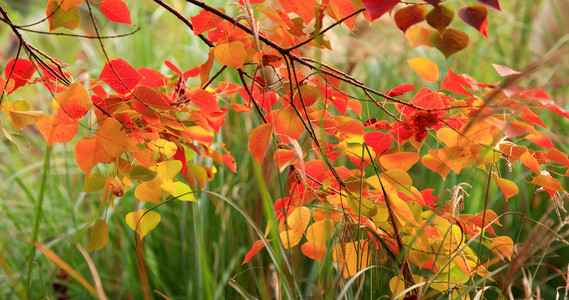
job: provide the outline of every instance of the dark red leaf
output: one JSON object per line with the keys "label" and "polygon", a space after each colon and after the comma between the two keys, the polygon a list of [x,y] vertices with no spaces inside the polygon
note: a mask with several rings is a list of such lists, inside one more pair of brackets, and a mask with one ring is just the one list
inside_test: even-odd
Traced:
{"label": "dark red leaf", "polygon": [[487,19],[488,9],[483,5],[470,5],[472,6],[462,7],[458,12],[459,16],[464,22],[478,30],[482,35],[488,39],[487,32],[488,23]]}
{"label": "dark red leaf", "polygon": [[380,18],[383,14],[392,10],[400,1],[398,0],[362,0],[362,4],[365,9],[370,13],[372,20],[374,20]]}

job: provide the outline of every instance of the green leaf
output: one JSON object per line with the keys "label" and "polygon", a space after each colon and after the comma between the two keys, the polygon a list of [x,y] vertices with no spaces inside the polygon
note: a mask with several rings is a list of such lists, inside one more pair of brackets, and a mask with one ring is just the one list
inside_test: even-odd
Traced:
{"label": "green leaf", "polygon": [[451,23],[454,17],[455,12],[453,8],[449,6],[445,5],[439,5],[431,10],[426,16],[425,18],[428,24],[439,31],[442,34],[447,26]]}
{"label": "green leaf", "polygon": [[140,165],[138,165],[133,167],[129,174],[130,178],[134,180],[138,180],[144,182],[149,181],[155,178],[157,174],[158,173]]}
{"label": "green leaf", "polygon": [[447,59],[451,56],[457,52],[466,48],[469,42],[469,38],[467,34],[459,30],[450,28],[445,30],[442,36],[439,33],[435,32],[430,36],[430,41],[432,45],[442,52],[446,59]]}
{"label": "green leaf", "polygon": [[23,135],[15,133],[9,134],[3,127],[2,129],[7,139],[17,148],[20,153],[24,153],[29,150],[30,146],[30,143],[27,137]]}
{"label": "green leaf", "polygon": [[49,2],[46,11],[46,15],[48,16],[49,28],[50,33],[58,28],[63,27],[72,31],[78,28],[82,18],[78,14],[79,8],[75,6],[70,10],[68,11],[60,7],[57,1],[53,0]]}
{"label": "green leaf", "polygon": [[100,249],[106,245],[108,241],[109,237],[107,224],[106,224],[105,220],[97,219],[92,229],[89,242],[87,248],[89,252]]}
{"label": "green leaf", "polygon": [[98,173],[92,173],[94,174],[90,174],[89,178],[88,178],[82,191],[80,192],[85,193],[89,193],[103,189],[105,185],[107,179],[108,178],[103,175]]}

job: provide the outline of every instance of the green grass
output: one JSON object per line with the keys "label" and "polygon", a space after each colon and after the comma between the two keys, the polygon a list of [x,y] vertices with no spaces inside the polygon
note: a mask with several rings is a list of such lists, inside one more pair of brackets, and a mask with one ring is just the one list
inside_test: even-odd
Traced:
{"label": "green grass", "polygon": [[[246,136],[260,122],[255,114],[239,115],[231,111],[220,137],[237,159],[238,174],[218,168],[218,174],[198,196],[199,203],[170,202],[155,209],[163,217],[160,225],[144,238],[144,255],[149,286],[154,298],[160,298],[155,290],[173,299],[236,299],[251,296],[257,299],[325,298],[332,299],[342,295],[344,299],[362,298],[377,299],[379,295],[390,295],[388,280],[398,272],[397,266],[372,267],[353,281],[343,280],[333,266],[330,252],[321,265],[303,256],[297,248],[288,251],[277,243],[278,233],[275,227],[267,238],[274,241],[246,265],[240,265],[252,244],[261,237],[269,220],[275,220],[272,203],[283,196],[288,173],[280,174],[273,168],[257,168],[248,154]],[[106,211],[102,203],[102,193],[82,194],[83,173],[74,161],[73,143],[57,144],[46,151],[45,142],[35,127],[29,126],[22,131],[31,141],[31,150],[21,155],[5,138],[0,141],[0,264],[0,299],[56,297],[52,284],[59,282],[67,285],[72,299],[86,299],[94,297],[73,278],[68,284],[55,277],[59,267],[39,251],[33,250],[28,239],[35,239],[48,248],[94,285],[92,271],[74,243],[86,248],[90,228],[96,219],[106,217],[110,234],[109,245],[90,254],[108,299],[143,299],[143,293],[139,274],[134,233],[124,222],[125,214],[142,207],[130,189],[115,205],[115,209]],[[448,65],[456,73],[468,73],[482,82],[493,82],[500,79],[490,64],[498,63],[520,71],[540,58],[527,48],[532,30],[531,21],[538,11],[532,0],[503,2],[503,12],[490,11],[489,42],[473,30],[466,29],[471,38],[471,46],[446,62],[437,50],[421,48],[408,49],[404,37],[393,24],[374,26],[378,41],[362,41],[364,47],[369,47],[370,54],[361,58],[352,74],[380,92],[405,83],[425,85],[408,67],[406,60],[418,56],[431,57],[444,71]],[[126,58],[134,67],[145,66],[168,72],[162,62],[167,59],[186,70],[205,61],[208,51],[186,27],[151,1],[138,2],[130,1],[134,23],[142,29],[128,38],[104,40],[108,56]],[[499,190],[492,184],[486,199],[487,177],[473,168],[465,170],[459,175],[451,173],[445,182],[425,168],[414,167],[411,177],[423,188],[432,187],[439,193],[463,182],[471,184],[465,203],[465,213],[478,213],[485,205],[497,212],[519,212],[527,216],[509,215],[501,220],[502,226],[498,231],[529,247],[535,237],[529,219],[542,222],[548,228],[557,228],[559,222],[550,200],[542,192],[535,198],[530,187],[522,188],[519,195],[505,202]],[[29,40],[35,45],[70,65],[69,69],[78,80],[96,77],[106,61],[96,41],[28,34]],[[543,298],[552,299],[566,283],[554,268],[565,274],[569,249],[562,243],[547,243],[523,264],[532,288],[539,287]],[[552,61],[541,63],[542,69],[522,80],[524,86],[544,86],[555,99],[563,99],[569,91],[568,85],[546,86],[552,82],[567,80],[567,64]],[[48,112],[51,97],[45,90],[32,88],[20,89],[14,96],[28,100],[35,109]],[[25,24],[41,18],[44,8],[32,6],[26,11],[1,2],[16,23]],[[552,114],[545,114],[544,121],[554,132],[562,132],[569,124],[568,120],[557,120]],[[172,1],[172,5],[189,17],[200,11],[181,1]],[[105,35],[130,32],[132,27],[113,25],[102,28]],[[508,268],[503,264],[495,269],[498,283],[506,280]],[[5,25],[0,30],[0,42],[8,46],[10,33]],[[91,33],[88,15],[83,15],[84,26],[78,32]],[[214,6],[224,6],[229,13],[236,13],[236,7],[228,7],[226,1],[215,1]],[[567,136],[554,142],[567,152]],[[363,118],[383,115],[370,105],[370,115]],[[222,80],[235,80],[235,74],[227,72]],[[87,128],[81,128],[76,138],[89,134]],[[566,238],[568,232],[563,226],[557,234]],[[485,294],[489,299],[498,294],[488,289]],[[523,297],[521,290],[514,290],[515,297]],[[108,171],[104,166],[98,166],[100,174]],[[28,261],[30,250],[35,254],[32,261]],[[50,165],[43,169],[44,157]],[[521,181],[514,173],[510,179]],[[10,59],[15,53],[4,53]]]}

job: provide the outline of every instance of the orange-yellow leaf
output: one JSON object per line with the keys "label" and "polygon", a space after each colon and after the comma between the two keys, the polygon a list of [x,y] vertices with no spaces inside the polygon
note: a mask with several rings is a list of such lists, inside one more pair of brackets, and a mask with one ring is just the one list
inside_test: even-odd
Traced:
{"label": "orange-yellow leaf", "polygon": [[143,202],[147,202],[160,203],[160,196],[163,190],[171,194],[177,194],[177,186],[172,182],[172,178],[178,174],[182,168],[182,162],[178,160],[162,161],[156,165],[152,170],[157,172],[156,177],[152,180],[141,183],[135,188],[135,197]]}
{"label": "orange-yellow leaf", "polygon": [[335,136],[339,139],[344,141],[348,143],[355,143],[362,144],[364,141],[364,127],[362,123],[358,120],[353,119],[342,123],[337,126],[337,130]]}
{"label": "orange-yellow leaf", "polygon": [[149,211],[144,209],[138,211],[132,212],[126,215],[126,222],[128,226],[136,232],[140,240],[150,231],[156,227],[159,223],[162,217],[157,213],[153,211]]}
{"label": "orange-yellow leaf", "polygon": [[274,126],[271,122],[268,124],[263,124],[259,126],[252,130],[249,136],[248,147],[249,150],[254,159],[261,165],[262,165],[265,154],[269,146]]}
{"label": "orange-yellow leaf", "polygon": [[149,149],[165,155],[167,158],[171,158],[175,154],[177,150],[177,146],[173,142],[167,141],[163,139],[158,139],[158,140],[146,143]]}
{"label": "orange-yellow leaf", "polygon": [[273,160],[276,165],[277,165],[279,169],[281,169],[291,164],[296,164],[298,161],[297,156],[292,150],[284,149],[277,149],[274,154],[273,156]]}
{"label": "orange-yellow leaf", "polygon": [[63,111],[71,118],[77,121],[81,119],[91,108],[93,104],[87,91],[83,85],[76,83],[72,83],[56,100],[60,106]]}
{"label": "orange-yellow leaf", "polygon": [[121,123],[117,120],[113,118],[107,118],[96,133],[100,141],[107,152],[114,157],[118,157],[129,150],[129,142],[125,132]]}
{"label": "orange-yellow leaf", "polygon": [[245,62],[246,57],[247,53],[244,48],[245,46],[243,42],[239,41],[234,41],[236,42],[218,44],[214,49],[214,55],[216,60],[221,64],[226,65],[230,67],[237,68],[241,68]]}
{"label": "orange-yellow leaf", "polygon": [[23,128],[25,126],[36,123],[41,120],[44,116],[43,112],[39,111],[9,111],[9,115],[11,120],[12,120],[14,129],[18,130],[19,129]]}
{"label": "orange-yellow leaf", "polygon": [[506,258],[511,259],[513,252],[514,245],[513,241],[510,237],[506,236],[496,236],[498,237],[490,238],[491,243],[493,247],[491,250],[503,259]]}
{"label": "orange-yellow leaf", "polygon": [[542,147],[551,149],[552,147],[553,149],[553,144],[549,136],[544,133],[540,132],[536,132],[535,134],[530,134],[524,137],[526,139],[531,141],[535,144]]}
{"label": "orange-yellow leaf", "polygon": [[301,250],[304,255],[321,263],[327,249],[325,245],[319,245],[312,243],[308,242],[301,245]]}
{"label": "orange-yellow leaf", "polygon": [[[262,240],[257,240],[253,245],[246,255],[242,265],[246,263],[253,257],[261,250],[266,246]],[[267,240],[267,242],[270,242],[272,240]]]}
{"label": "orange-yellow leaf", "polygon": [[410,49],[418,46],[422,46],[433,47],[430,41],[430,35],[435,32],[430,29],[425,28],[418,24],[410,27],[406,30],[405,35],[408,40],[410,44]]}
{"label": "orange-yellow leaf", "polygon": [[331,236],[334,231],[334,222],[329,219],[325,219],[314,223],[308,227],[306,231],[306,235],[308,243],[311,243],[317,245],[325,245],[326,241]]}
{"label": "orange-yellow leaf", "polygon": [[291,230],[284,231],[279,234],[280,238],[283,245],[286,249],[289,249],[297,245],[300,241],[302,239],[303,233],[300,233],[291,229]]}
{"label": "orange-yellow leaf", "polygon": [[567,154],[562,152],[555,148],[553,148],[548,151],[547,155],[547,159],[548,159],[561,164],[567,167],[569,167],[569,159]]}
{"label": "orange-yellow leaf", "polygon": [[60,7],[61,8],[68,11],[79,4],[83,3],[86,0],[56,0]]}
{"label": "orange-yellow leaf", "polygon": [[506,201],[511,197],[518,194],[518,189],[517,185],[513,182],[509,180],[502,178],[496,177],[498,176],[493,175],[492,177],[500,189],[503,193],[506,199]]}
{"label": "orange-yellow leaf", "polygon": [[344,244],[340,243],[335,245],[333,249],[333,257],[334,261],[338,263],[339,267],[344,270],[343,271],[344,278],[355,275],[358,271],[367,267],[370,259],[369,254],[369,245],[367,241],[361,240],[357,242],[349,242]]}
{"label": "orange-yellow leaf", "polygon": [[448,166],[452,170],[456,173],[459,174],[461,170],[472,163],[476,161],[476,155],[471,151],[470,147],[464,147],[457,146],[453,147],[450,147],[437,150],[438,152],[438,158]]}
{"label": "orange-yellow leaf", "polygon": [[423,57],[416,57],[418,58],[411,59],[407,61],[411,68],[420,76],[424,79],[431,82],[437,82],[439,75],[439,70],[437,65],[428,59]]}
{"label": "orange-yellow leaf", "polygon": [[287,224],[290,229],[302,234],[305,230],[307,226],[310,221],[311,215],[310,209],[306,207],[302,206],[295,209],[286,219]]}
{"label": "orange-yellow leaf", "polygon": [[444,180],[446,177],[450,172],[452,170],[442,161],[438,158],[438,150],[432,150],[433,153],[428,154],[422,157],[422,162],[426,167],[442,176]]}
{"label": "orange-yellow leaf", "polygon": [[538,175],[537,177],[533,178],[533,179],[530,183],[537,185],[538,185],[544,188],[555,192],[560,191],[564,191],[559,181],[558,180],[548,176],[542,175]]}
{"label": "orange-yellow leaf", "polygon": [[104,247],[107,243],[109,238],[108,229],[106,222],[102,219],[96,220],[91,232],[89,242],[87,248],[88,251],[92,251],[100,249]]}
{"label": "orange-yellow leaf", "polygon": [[379,158],[381,164],[384,168],[388,170],[397,169],[401,169],[407,171],[420,160],[420,156],[417,152],[400,152],[398,153],[384,155]]}
{"label": "orange-yellow leaf", "polygon": [[110,163],[113,159],[113,157],[105,151],[103,146],[98,137],[94,136],[93,138],[84,137],[76,143],[75,148],[75,158],[77,163],[82,170],[88,178],[92,168],[99,163]]}
{"label": "orange-yellow leaf", "polygon": [[78,130],[79,126],[76,121],[69,118],[65,113],[59,111],[54,115],[45,115],[42,119],[37,122],[37,126],[40,132],[44,137],[47,142],[48,146],[52,146],[53,144],[61,142],[61,143],[70,141],[74,137]]}
{"label": "orange-yellow leaf", "polygon": [[524,165],[533,171],[539,174],[540,174],[539,165],[538,161],[533,156],[530,152],[524,152],[519,159]]}
{"label": "orange-yellow leaf", "polygon": [[[305,129],[304,125],[302,121],[298,116],[294,109],[282,109],[280,110],[275,110],[271,111],[271,119],[274,120],[274,129],[276,134],[281,135],[288,136],[294,140],[299,140],[301,137]],[[287,144],[291,143],[285,138],[281,138],[282,143]]]}

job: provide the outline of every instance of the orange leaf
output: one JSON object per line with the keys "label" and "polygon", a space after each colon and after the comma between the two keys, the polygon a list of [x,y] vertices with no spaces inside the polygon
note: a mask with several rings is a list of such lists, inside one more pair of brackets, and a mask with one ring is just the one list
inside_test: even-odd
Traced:
{"label": "orange leaf", "polygon": [[431,82],[436,82],[439,76],[439,70],[437,65],[428,59],[423,57],[419,57],[417,58],[411,59],[407,61],[411,68],[420,76],[424,79]]}
{"label": "orange leaf", "polygon": [[551,177],[543,175],[538,175],[538,176],[533,178],[533,179],[530,183],[541,186],[542,187],[546,189],[550,195],[554,194],[556,192],[560,191],[564,191],[559,181]]}
{"label": "orange leaf", "polygon": [[268,124],[263,124],[259,126],[252,130],[249,136],[248,147],[249,150],[254,159],[261,165],[263,164],[263,159],[267,150],[269,146],[274,126],[271,122]]}
{"label": "orange leaf", "polygon": [[222,112],[216,100],[216,98],[210,91],[200,89],[193,93],[188,97],[191,99],[191,103],[195,104],[200,110],[206,113],[211,113]]}
{"label": "orange leaf", "polygon": [[129,150],[129,142],[125,132],[121,123],[117,120],[113,118],[107,118],[96,133],[100,141],[107,152],[114,157],[118,157]]}
{"label": "orange leaf", "polygon": [[170,103],[165,99],[167,99],[165,95],[147,86],[138,86],[134,93],[135,98],[131,100],[133,106],[138,112],[142,112],[149,107],[167,111],[172,110],[176,110],[176,108],[172,107]]}
{"label": "orange leaf", "polygon": [[[274,120],[274,129],[276,134],[288,136],[295,140],[299,140],[301,137],[305,129],[303,122],[296,113],[294,109],[283,109],[279,110],[275,110],[271,111],[271,119]],[[282,143],[289,144],[288,139],[281,138]]]}
{"label": "orange leaf", "polygon": [[192,25],[194,26],[193,31],[195,36],[202,33],[214,28],[220,23],[221,23],[223,19],[215,14],[204,9],[197,15],[191,18]]}
{"label": "orange leaf", "polygon": [[105,151],[103,146],[97,135],[92,138],[84,137],[76,143],[75,148],[75,158],[77,163],[82,170],[88,178],[92,168],[99,163],[111,163],[114,158]]}
{"label": "orange leaf", "polygon": [[442,176],[444,180],[448,174],[451,170],[445,163],[438,158],[438,154],[437,150],[431,150],[430,153],[422,157],[422,162],[426,167]]}
{"label": "orange leaf", "polygon": [[492,175],[493,178],[496,183],[500,189],[503,193],[506,199],[506,201],[511,197],[518,194],[519,191],[517,185],[513,182],[509,180]]}
{"label": "orange leaf", "polygon": [[73,120],[69,118],[66,114],[59,110],[55,115],[45,115],[41,120],[37,122],[37,126],[41,134],[43,135],[47,142],[48,146],[51,146],[56,143],[61,143],[70,141],[74,137],[77,132],[79,127],[77,123]]}
{"label": "orange leaf", "polygon": [[535,144],[542,147],[551,149],[553,146],[552,142],[548,135],[545,135],[547,134],[540,132],[538,132],[534,134],[530,134],[524,137],[526,139],[531,141]]}
{"label": "orange leaf", "polygon": [[384,155],[379,158],[381,166],[388,170],[397,169],[401,169],[407,171],[420,160],[420,156],[417,152],[400,152],[399,153],[389,154]]}
{"label": "orange leaf", "polygon": [[538,161],[533,156],[530,152],[524,152],[519,159],[525,166],[537,173],[540,174],[539,165]]}
{"label": "orange leaf", "polygon": [[329,219],[323,219],[323,220],[316,222],[309,226],[306,230],[306,235],[308,243],[311,243],[317,245],[325,245],[327,239],[331,236],[334,231],[334,222]]}
{"label": "orange leaf", "polygon": [[273,156],[273,160],[274,162],[278,167],[280,169],[291,164],[296,164],[298,161],[296,154],[291,150],[285,149],[277,149],[274,154]]}
{"label": "orange leaf", "polygon": [[220,63],[237,69],[242,67],[245,61],[247,54],[244,43],[240,41],[236,41],[229,43],[224,43],[216,45],[214,49],[214,55],[216,60]]}
{"label": "orange leaf", "polygon": [[[266,246],[262,240],[257,240],[253,245],[246,255],[242,265],[245,264],[261,250]],[[267,240],[267,242],[270,242],[272,240]]]}
{"label": "orange leaf", "polygon": [[315,17],[315,15],[313,8],[317,6],[316,0],[279,0],[279,2],[283,8],[286,13],[293,12],[300,16],[307,25],[310,21]]}
{"label": "orange leaf", "polygon": [[471,151],[470,147],[465,147],[455,146],[437,150],[438,152],[438,158],[448,166],[452,170],[456,173],[459,174],[461,170],[472,163],[476,161],[476,155]]}
{"label": "orange leaf", "polygon": [[286,249],[289,249],[295,246],[299,243],[303,236],[303,233],[300,233],[294,230],[286,230],[288,231],[284,231],[279,234],[281,241]]}
{"label": "orange leaf", "polygon": [[569,159],[567,154],[562,152],[555,148],[553,148],[548,151],[547,155],[547,159],[551,160],[558,163],[562,164],[567,167],[569,167]]}
{"label": "orange leaf", "polygon": [[433,47],[430,41],[430,37],[434,32],[433,30],[425,28],[418,24],[412,26],[406,30],[405,35],[410,44],[410,47],[413,48],[418,46],[422,46]]}
{"label": "orange leaf", "polygon": [[491,243],[494,248],[491,249],[492,251],[503,259],[506,258],[511,259],[513,252],[514,245],[513,241],[510,237],[506,236],[498,236],[494,238],[490,238]]}
{"label": "orange leaf", "polygon": [[72,83],[65,91],[63,94],[56,98],[57,103],[58,102],[62,109],[68,116],[77,121],[81,119],[91,108],[93,104],[87,91],[81,84],[77,83]]}
{"label": "orange leaf", "polygon": [[355,143],[362,144],[364,141],[364,129],[363,124],[358,120],[352,119],[338,125],[336,133],[334,135],[339,139],[344,141],[348,143]]}
{"label": "orange leaf", "polygon": [[325,245],[319,245],[312,243],[307,242],[301,245],[301,250],[304,255],[321,263],[327,249]]}

